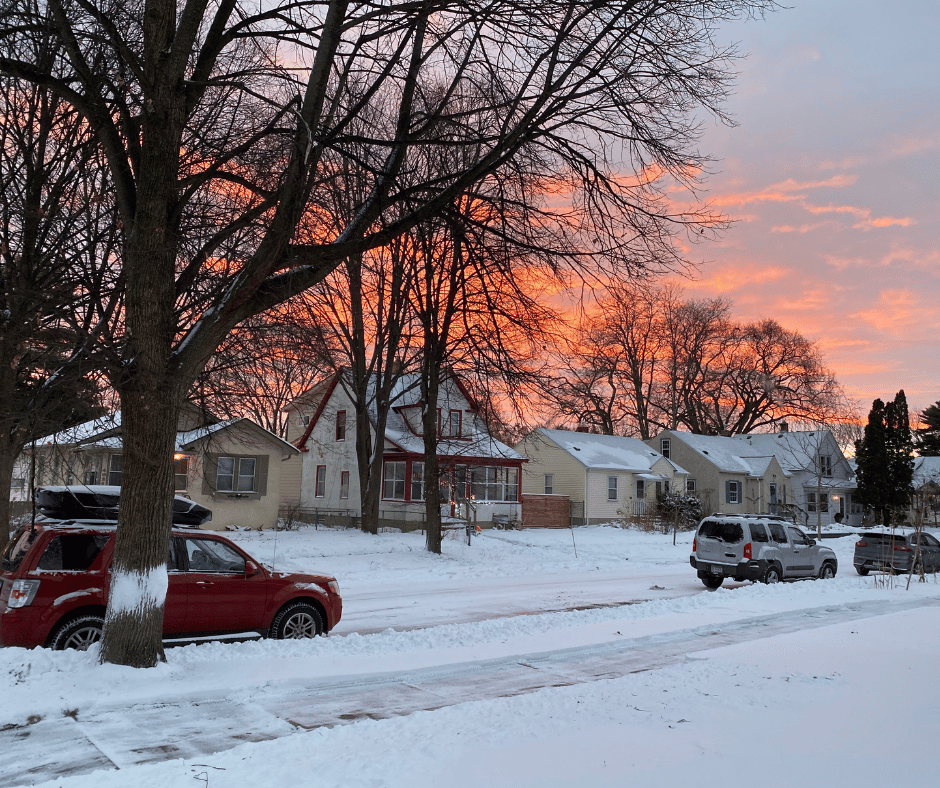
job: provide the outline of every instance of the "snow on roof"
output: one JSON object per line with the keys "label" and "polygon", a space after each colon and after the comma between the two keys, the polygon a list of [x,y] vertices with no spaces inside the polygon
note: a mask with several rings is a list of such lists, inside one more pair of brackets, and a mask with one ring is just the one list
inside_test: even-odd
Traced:
{"label": "snow on roof", "polygon": [[940,457],[914,457],[913,486],[917,489],[927,483],[940,484]]}
{"label": "snow on roof", "polygon": [[[515,460],[525,459],[521,454],[505,444],[493,438],[485,431],[481,429],[469,434],[469,439],[452,440],[442,437],[438,439],[437,452],[438,456],[451,457],[483,458]],[[404,420],[396,414],[394,420],[390,411],[385,437],[406,452],[420,454],[424,452],[423,436],[416,435],[404,425]],[[402,424],[397,429],[390,425],[393,420]],[[471,420],[465,420],[464,425],[465,433],[470,424]]]}
{"label": "snow on roof", "polygon": [[[123,440],[120,433],[121,423],[121,412],[116,413],[86,422],[38,441],[36,446],[85,446],[105,449],[122,450]],[[185,451],[197,440],[208,437],[222,430],[228,429],[241,423],[263,433],[271,440],[288,448],[290,452],[298,452],[293,446],[248,418],[243,417],[207,425],[193,430],[181,431],[176,434],[175,451]]]}
{"label": "snow on roof", "polygon": [[[671,435],[680,440],[696,452],[708,458],[719,470],[734,473],[743,473],[753,477],[760,477],[764,475],[775,453],[771,451],[764,450],[733,437],[719,436],[708,436],[671,430]],[[789,475],[787,467],[783,467],[784,474]]]}
{"label": "snow on roof", "polygon": [[121,413],[117,413],[104,416],[91,420],[35,441],[37,446],[50,446],[75,445],[88,442],[98,435],[121,427]]}
{"label": "snow on roof", "polygon": [[[649,472],[656,462],[664,456],[636,438],[539,428],[535,431],[545,436],[588,468],[602,470],[618,470],[639,473]],[[674,463],[670,463],[682,474],[687,473]]]}
{"label": "snow on roof", "polygon": [[830,434],[827,429],[807,431],[793,431],[773,433],[755,433],[733,436],[733,440],[747,443],[762,452],[775,455],[783,468],[790,471],[812,469],[815,464],[815,456],[824,443],[828,441]]}

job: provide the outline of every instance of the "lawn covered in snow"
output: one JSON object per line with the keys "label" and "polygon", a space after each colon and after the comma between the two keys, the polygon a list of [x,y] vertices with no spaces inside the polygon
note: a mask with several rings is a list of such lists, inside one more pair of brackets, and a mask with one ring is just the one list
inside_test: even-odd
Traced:
{"label": "lawn covered in snow", "polygon": [[[422,534],[373,535],[329,529],[235,534],[249,553],[280,570],[314,570],[337,576],[344,598],[344,618],[328,639],[211,643],[168,649],[167,663],[146,671],[96,665],[94,653],[0,649],[0,738],[7,756],[0,783],[106,788],[110,786],[426,786],[723,785],[751,778],[770,786],[813,780],[838,785],[891,779],[915,786],[935,786],[935,765],[928,757],[939,729],[940,689],[934,679],[940,620],[940,583],[857,575],[851,565],[854,536],[824,541],[838,553],[838,577],[768,586],[732,583],[708,592],[687,563],[692,537],[601,526],[564,531],[489,531],[467,543],[446,538],[443,557],[426,554]],[[296,694],[351,683],[368,687],[380,687],[369,702],[377,720],[351,714],[347,724],[311,728],[275,711]],[[180,730],[195,708],[204,715],[198,755],[140,764],[131,741],[143,717],[150,722],[139,734],[155,745]],[[430,694],[441,680],[440,708],[402,712],[390,700],[396,679]],[[543,684],[525,691],[498,689],[506,665],[542,677]],[[60,778],[44,766],[28,771],[59,746]],[[452,676],[480,676],[449,696],[443,687]],[[606,671],[590,677],[587,664],[595,655]]]}

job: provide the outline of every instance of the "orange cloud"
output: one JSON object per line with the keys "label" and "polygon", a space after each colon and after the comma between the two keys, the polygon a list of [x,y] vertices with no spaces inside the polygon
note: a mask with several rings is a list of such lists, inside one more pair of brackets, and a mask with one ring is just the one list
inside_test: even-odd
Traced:
{"label": "orange cloud", "polygon": [[920,294],[902,289],[882,290],[879,295],[877,307],[857,312],[848,317],[862,321],[879,331],[896,335],[909,334],[911,329],[915,327],[925,328],[940,327],[940,317],[934,302],[925,305],[919,298]]}

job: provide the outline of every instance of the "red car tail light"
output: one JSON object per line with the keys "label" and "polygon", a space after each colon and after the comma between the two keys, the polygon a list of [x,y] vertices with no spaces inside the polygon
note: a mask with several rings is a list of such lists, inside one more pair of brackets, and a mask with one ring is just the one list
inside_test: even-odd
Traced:
{"label": "red car tail light", "polygon": [[743,555],[744,559],[748,559],[748,560],[752,559],[752,543],[746,543],[743,549]]}
{"label": "red car tail light", "polygon": [[694,537],[693,540],[692,552],[695,553],[697,550],[697,537]]}
{"label": "red car tail light", "polygon": [[911,548],[909,546],[903,545],[895,545],[893,549],[896,551],[911,552],[912,552]]}
{"label": "red car tail light", "polygon": [[856,547],[867,547],[868,543],[864,540],[860,540],[856,543]]}
{"label": "red car tail light", "polygon": [[31,604],[36,595],[40,584],[40,580],[32,579],[19,579],[13,581],[7,605],[9,609],[26,607]]}

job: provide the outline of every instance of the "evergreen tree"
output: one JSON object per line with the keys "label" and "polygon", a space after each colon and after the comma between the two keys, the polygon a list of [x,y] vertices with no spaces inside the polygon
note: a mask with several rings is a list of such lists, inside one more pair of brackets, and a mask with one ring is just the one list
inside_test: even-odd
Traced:
{"label": "evergreen tree", "polygon": [[857,484],[856,501],[875,509],[880,514],[882,522],[887,526],[891,524],[893,513],[909,508],[912,491],[913,461],[913,441],[910,428],[906,399],[903,390],[898,392],[894,400],[886,405],[879,398],[874,401],[862,439],[856,442]]}
{"label": "evergreen tree", "polygon": [[917,431],[917,435],[915,439],[915,448],[920,456],[940,456],[940,400],[920,413],[920,420],[926,427]]}

